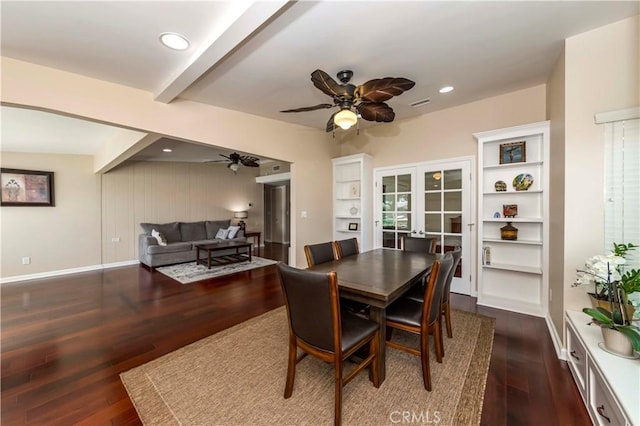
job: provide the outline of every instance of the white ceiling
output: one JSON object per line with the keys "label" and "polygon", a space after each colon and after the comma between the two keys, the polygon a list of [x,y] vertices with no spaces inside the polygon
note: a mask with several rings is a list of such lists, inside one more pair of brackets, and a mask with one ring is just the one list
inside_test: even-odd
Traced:
{"label": "white ceiling", "polygon": [[[640,13],[639,1],[546,1],[468,2],[446,1],[328,1],[324,2],[272,0],[259,2],[243,1],[65,1],[1,1],[1,55],[150,91],[159,102],[187,99],[324,130],[332,109],[286,115],[278,111],[332,101],[310,83],[310,73],[318,67],[333,76],[342,69],[354,70],[352,82],[356,85],[377,77],[405,77],[417,82],[414,88],[388,102],[400,120],[546,82],[567,37]],[[6,130],[7,119],[19,119],[3,110],[3,149],[15,141],[27,152],[29,142],[37,149],[50,149],[63,141],[46,139],[50,131],[27,137],[31,126],[12,125],[22,139]],[[175,32],[187,36],[192,46],[182,53],[164,47],[157,41],[161,32]],[[443,85],[455,85],[455,91],[441,96],[437,90]],[[408,104],[428,98],[431,103],[415,109]],[[105,137],[101,126],[97,124],[95,140]],[[83,135],[84,149],[90,149]]]}

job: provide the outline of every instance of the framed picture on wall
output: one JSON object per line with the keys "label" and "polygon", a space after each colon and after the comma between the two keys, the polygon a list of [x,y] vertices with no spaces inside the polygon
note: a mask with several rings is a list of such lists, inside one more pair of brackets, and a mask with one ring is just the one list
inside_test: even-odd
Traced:
{"label": "framed picture on wall", "polygon": [[348,230],[353,231],[357,231],[358,229],[358,223],[349,223],[348,228]]}
{"label": "framed picture on wall", "polygon": [[55,205],[54,198],[54,176],[53,172],[3,168],[0,171],[0,182],[2,189],[0,201],[0,206],[44,206],[51,207]]}
{"label": "framed picture on wall", "polygon": [[520,142],[506,143],[500,145],[500,164],[506,164],[524,162],[526,161],[526,141],[518,141]]}

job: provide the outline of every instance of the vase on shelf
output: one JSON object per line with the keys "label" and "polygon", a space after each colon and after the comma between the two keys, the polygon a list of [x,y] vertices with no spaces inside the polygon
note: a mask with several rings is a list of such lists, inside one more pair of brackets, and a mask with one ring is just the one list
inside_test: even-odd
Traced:
{"label": "vase on shelf", "polygon": [[504,240],[517,240],[517,237],[518,229],[512,225],[511,226],[511,222],[507,222],[507,225],[504,226],[500,228],[501,235],[501,239]]}

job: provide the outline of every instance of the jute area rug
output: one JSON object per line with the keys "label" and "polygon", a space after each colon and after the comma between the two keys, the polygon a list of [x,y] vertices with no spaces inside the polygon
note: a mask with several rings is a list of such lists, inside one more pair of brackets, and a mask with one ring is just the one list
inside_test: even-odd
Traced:
{"label": "jute area rug", "polygon": [[202,280],[254,269],[278,263],[276,261],[259,257],[252,256],[252,262],[241,262],[225,265],[215,266],[210,269],[203,265],[196,265],[195,262],[191,262],[161,267],[157,267],[156,270],[183,284],[186,284]]}
{"label": "jute area rug", "polygon": [[[281,307],[224,331],[201,340],[120,375],[144,425],[320,425],[333,423],[334,401],[333,367],[310,356],[302,360],[297,367],[293,395],[288,400],[283,398],[287,361],[288,333],[285,307]],[[343,425],[379,425],[405,423],[451,425],[476,425],[480,423],[483,399],[493,340],[494,320],[483,316],[454,310],[452,314],[454,339],[444,338],[445,356],[442,365],[436,362],[432,344],[431,365],[433,392],[423,389],[420,358],[388,347],[386,379],[379,389],[374,388],[366,372],[362,372],[343,388]],[[396,330],[393,339],[417,339]]]}

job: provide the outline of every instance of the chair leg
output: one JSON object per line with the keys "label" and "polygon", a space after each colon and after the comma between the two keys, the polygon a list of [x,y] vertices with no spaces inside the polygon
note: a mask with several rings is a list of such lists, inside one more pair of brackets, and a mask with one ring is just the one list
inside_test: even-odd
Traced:
{"label": "chair leg", "polygon": [[334,418],[334,425],[337,426],[341,425],[342,401],[342,390],[343,384],[342,373],[343,367],[340,354],[338,355],[336,360],[334,364],[335,370],[335,398],[334,405],[335,409]]}
{"label": "chair leg", "polygon": [[294,336],[290,336],[288,362],[287,375],[284,396],[285,399],[291,397],[295,378],[295,371],[297,360],[297,346],[296,341]]}
{"label": "chair leg", "polygon": [[434,343],[436,355],[436,359],[438,363],[442,363],[442,359],[444,354],[442,343],[442,337],[440,320],[438,319],[433,325],[432,329],[434,337]]}
{"label": "chair leg", "polygon": [[444,305],[444,313],[447,331],[447,335],[449,339],[453,337],[452,333],[451,316],[450,309],[450,305],[447,301]]}
{"label": "chair leg", "polygon": [[423,376],[423,380],[424,386],[427,391],[432,391],[431,382],[430,368],[429,357],[429,334],[423,332],[420,339],[421,343],[421,351],[420,355],[422,366]]}

